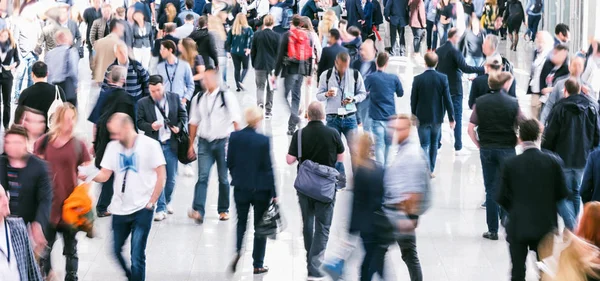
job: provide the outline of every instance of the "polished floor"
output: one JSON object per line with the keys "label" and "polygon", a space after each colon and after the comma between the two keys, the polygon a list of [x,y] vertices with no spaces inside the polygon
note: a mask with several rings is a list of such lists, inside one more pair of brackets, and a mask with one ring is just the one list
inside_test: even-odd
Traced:
{"label": "polished floor", "polygon": [[[186,213],[190,207],[196,177],[178,176],[173,202],[175,213],[162,222],[153,224],[147,247],[147,280],[155,281],[218,280],[306,280],[305,257],[302,236],[300,211],[292,184],[295,176],[295,166],[289,166],[284,162],[290,139],[286,134],[288,111],[280,92],[276,96],[273,120],[263,122],[263,132],[272,137],[272,156],[274,160],[278,192],[287,227],[276,239],[268,242],[265,264],[270,267],[270,273],[259,276],[252,276],[252,232],[246,236],[246,248],[237,274],[229,275],[225,270],[234,254],[235,240],[235,207],[232,200],[231,210],[232,220],[225,222],[219,222],[216,209],[217,187],[215,168],[210,180],[207,204],[207,216],[204,225],[198,225],[188,219]],[[486,230],[485,211],[479,207],[484,197],[484,191],[479,156],[478,152],[467,136],[466,125],[463,129],[463,140],[470,155],[457,157],[451,148],[453,140],[452,132],[445,123],[441,149],[433,182],[434,200],[432,209],[422,217],[417,233],[417,244],[425,281],[465,281],[476,280],[497,281],[509,279],[510,264],[507,244],[502,237],[498,242],[481,239],[481,233]],[[97,238],[89,239],[80,233],[78,246],[80,280],[126,280],[111,253],[111,239],[110,218],[96,219]],[[363,254],[358,241],[346,235],[352,191],[343,191],[338,194],[328,248],[327,256],[338,254],[350,256],[344,280],[358,280],[358,267]],[[529,102],[524,93],[528,77],[532,48],[531,44],[522,42],[518,52],[510,52],[503,41],[499,51],[513,62],[519,86],[519,99],[524,112],[528,112]],[[405,89],[405,96],[397,99],[398,112],[409,112],[410,92],[413,76],[422,72],[424,67],[411,58],[394,58],[387,71],[398,74]],[[95,95],[88,93],[90,88],[87,58],[81,61],[81,118],[78,130],[80,136],[89,139],[92,126],[84,120]],[[396,245],[387,255],[386,280],[410,280]],[[245,93],[236,93],[243,108],[255,103],[254,73],[250,70],[245,83],[248,89]],[[64,260],[62,256],[62,242],[57,242],[53,254],[54,267],[60,276],[64,276]],[[528,280],[535,280],[536,272],[529,265]],[[471,112],[465,109],[463,124],[467,124]],[[232,67],[230,62],[228,79],[233,80]],[[406,34],[410,47],[410,32]]]}

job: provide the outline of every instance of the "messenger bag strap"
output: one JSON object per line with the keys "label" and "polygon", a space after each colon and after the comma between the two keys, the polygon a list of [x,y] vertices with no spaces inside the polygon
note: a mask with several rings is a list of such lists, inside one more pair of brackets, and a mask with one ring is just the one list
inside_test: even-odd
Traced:
{"label": "messenger bag strap", "polygon": [[302,152],[302,148],[301,133],[302,129],[299,129],[298,132],[298,136],[297,134],[298,140],[297,139],[298,147],[298,160],[299,164],[301,162]]}

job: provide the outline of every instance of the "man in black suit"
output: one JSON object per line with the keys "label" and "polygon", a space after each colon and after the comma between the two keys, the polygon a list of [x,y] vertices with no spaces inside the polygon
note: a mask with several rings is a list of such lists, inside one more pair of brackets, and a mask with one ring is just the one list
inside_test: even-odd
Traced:
{"label": "man in black suit", "polygon": [[[472,82],[468,103],[470,109],[472,109],[475,102],[477,98],[486,94],[490,91],[489,84],[488,86],[489,73],[496,73],[501,72],[503,67],[502,62],[502,58],[499,54],[495,54],[487,57],[484,67],[487,73],[479,76],[475,78]],[[516,80],[514,80],[510,88],[507,93],[512,97],[516,97]]]}
{"label": "man in black suit", "polygon": [[[390,26],[390,48],[389,52],[392,55],[406,56],[405,37],[405,28],[409,22],[408,0],[384,0],[383,4],[384,6],[384,15],[385,19],[389,22]],[[399,48],[396,48],[396,36],[399,36]]]}
{"label": "man in black suit", "polygon": [[463,55],[456,47],[460,38],[456,28],[451,28],[448,33],[448,41],[435,51],[440,59],[437,66],[436,70],[446,75],[448,79],[454,110],[456,124],[454,131],[455,142],[454,147],[457,154],[461,154],[460,152],[462,148],[462,110],[463,100],[462,77],[462,73],[484,73],[483,67],[476,67],[467,65]]}
{"label": "man in black suit", "polygon": [[339,53],[344,52],[348,52],[348,50],[339,43],[341,36],[339,30],[335,29],[331,29],[329,32],[328,43],[328,47],[323,48],[320,60],[319,59],[317,70],[317,78],[318,80],[323,72],[334,67],[336,58]]}
{"label": "man in black suit", "polygon": [[154,219],[156,221],[161,221],[165,219],[167,213],[172,214],[173,210],[169,205],[175,185],[178,165],[178,149],[177,134],[186,126],[188,117],[186,111],[177,94],[166,92],[163,87],[163,78],[159,75],[152,75],[149,79],[149,84],[150,96],[142,98],[138,102],[137,125],[140,130],[144,131],[145,135],[150,137],[160,142],[166,162],[167,177],[165,187],[159,198]]}
{"label": "man in black suit", "polygon": [[525,280],[526,268],[526,262],[528,250],[537,251],[537,246],[543,237],[557,228],[557,204],[569,194],[562,169],[562,162],[560,158],[552,154],[543,152],[538,148],[541,134],[540,124],[534,119],[520,121],[519,136],[523,149],[523,154],[506,160],[501,177],[497,201],[508,213],[509,218],[506,228],[506,232],[512,264],[512,280]]}
{"label": "man in black suit", "polygon": [[[263,119],[262,109],[258,107],[250,107],[245,112],[245,119],[249,126],[239,131],[231,133],[229,140],[227,164],[232,179],[231,184],[234,188],[234,199],[236,204],[238,220],[237,225],[236,255],[231,269],[235,271],[241,253],[244,237],[246,231],[250,205],[254,207],[254,225],[255,231],[263,215],[269,207],[271,201],[276,201],[276,191],[269,137],[255,131]],[[266,237],[254,234],[253,261],[254,274],[266,273],[269,269],[263,265],[266,248]]]}
{"label": "man in black suit", "polygon": [[[274,23],[273,15],[266,15],[263,19],[263,30],[258,31],[253,35],[251,50],[251,57],[252,65],[255,71],[255,79],[257,90],[257,105],[265,110],[265,119],[271,119],[272,115],[273,98],[274,90],[270,84],[268,79],[275,67],[275,62],[277,55],[279,45],[280,35],[272,30]],[[267,89],[265,103],[265,85]]]}

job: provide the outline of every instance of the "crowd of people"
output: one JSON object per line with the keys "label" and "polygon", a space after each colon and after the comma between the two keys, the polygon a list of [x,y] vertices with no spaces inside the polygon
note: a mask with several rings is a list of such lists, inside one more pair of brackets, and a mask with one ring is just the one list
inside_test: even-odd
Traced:
{"label": "crowd of people", "polygon": [[[0,158],[0,233],[5,232],[6,243],[0,243],[0,270],[1,280],[55,280],[50,256],[58,234],[62,235],[66,281],[78,280],[77,228],[66,222],[65,202],[92,181],[102,183],[95,209],[86,195],[82,204],[99,218],[112,217],[113,255],[129,281],[146,280],[146,245],[153,221],[163,221],[173,214],[179,164],[188,176],[197,176],[188,216],[199,225],[212,216],[206,209],[211,167],[216,163],[218,186],[217,216],[220,221],[229,221],[231,186],[237,215],[236,252],[228,270],[237,271],[252,205],[256,230],[267,211],[279,202],[269,138],[259,132],[262,123],[272,118],[276,90],[285,97],[289,110],[287,133],[291,138],[286,163],[299,166],[295,186],[301,211],[308,280],[340,279],[347,255],[325,260],[337,191],[345,189],[354,193],[348,234],[361,238],[365,253],[360,270],[360,280],[371,280],[375,274],[385,279],[384,263],[388,248],[397,242],[412,281],[424,280],[417,248],[418,219],[432,206],[432,182],[445,119],[453,132],[453,149],[458,157],[471,153],[462,148],[464,131],[479,150],[484,184],[487,231],[481,236],[496,241],[505,231],[512,263],[511,280],[525,280],[527,250],[536,251],[540,262],[552,256],[554,239],[568,241],[549,280],[600,280],[599,269],[600,163],[600,124],[598,119],[600,43],[593,41],[588,52],[580,52],[569,59],[569,26],[557,24],[553,34],[537,30],[544,6],[543,0],[530,0],[524,5],[518,0],[362,0],[254,1],[163,0],[158,5],[151,1],[93,1],[82,13],[67,1],[30,1],[12,4],[0,20],[0,79],[3,107],[4,153]],[[512,52],[517,50],[521,24],[527,22],[524,37],[536,44],[526,93],[531,96],[531,114],[527,118],[519,104],[512,64],[497,50],[507,34]],[[386,72],[391,57],[410,54],[422,61],[425,71],[415,76],[410,88],[396,75]],[[253,274],[265,274],[266,236],[255,233],[253,244]],[[234,92],[247,92],[250,66],[256,79],[256,105],[242,109]],[[87,56],[92,73],[90,94],[81,92],[79,61]],[[73,133],[81,113],[93,124],[91,145]],[[404,89],[410,89],[410,115],[396,112],[396,100],[407,94]],[[390,47],[378,50],[379,28],[387,21]],[[463,131],[464,92],[472,110],[467,129]],[[131,263],[124,260],[123,246],[131,235]],[[413,52],[406,48],[405,31],[408,25],[413,36]],[[89,113],[77,98],[87,94],[93,99]],[[233,81],[226,76],[229,58],[234,63]],[[567,231],[560,236],[558,215]],[[344,167],[348,148],[351,167]],[[523,153],[517,155],[516,146],[521,145]],[[11,103],[18,105],[12,116]],[[194,160],[199,170],[191,171]],[[277,88],[279,77],[284,87]]]}

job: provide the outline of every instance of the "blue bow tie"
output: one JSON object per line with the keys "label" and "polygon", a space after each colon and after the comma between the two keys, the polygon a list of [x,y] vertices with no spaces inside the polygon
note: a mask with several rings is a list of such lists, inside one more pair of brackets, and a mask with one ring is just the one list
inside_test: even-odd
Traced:
{"label": "blue bow tie", "polygon": [[122,153],[120,153],[120,160],[119,164],[121,172],[129,170],[131,170],[137,173],[138,172],[137,161],[136,153],[135,152],[128,156]]}

